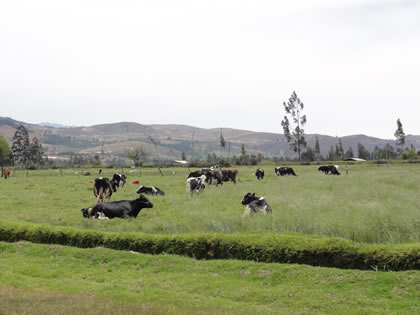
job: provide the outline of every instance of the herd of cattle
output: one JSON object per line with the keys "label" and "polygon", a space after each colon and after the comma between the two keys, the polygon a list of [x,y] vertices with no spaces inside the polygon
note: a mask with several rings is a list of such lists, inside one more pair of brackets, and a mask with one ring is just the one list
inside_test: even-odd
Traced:
{"label": "herd of cattle", "polygon": [[[153,208],[153,203],[146,197],[143,194],[158,196],[165,196],[164,191],[155,186],[147,187],[142,185],[135,192],[140,196],[134,200],[125,200],[110,202],[106,202],[119,187],[123,188],[126,182],[127,178],[124,174],[114,174],[111,180],[101,177],[95,179],[93,190],[94,195],[97,199],[96,204],[88,208],[81,208],[83,216],[90,219],[111,219],[115,217],[126,218],[136,218],[142,208]],[[199,194],[205,189],[206,185],[221,185],[225,182],[231,181],[236,184],[238,176],[238,172],[236,169],[224,170],[212,167],[190,172],[186,181],[186,187],[191,199],[194,193]],[[268,204],[264,197],[258,197],[253,193],[246,193],[240,203],[246,206],[244,216],[254,213],[261,212],[265,214],[271,213],[272,209]],[[317,169],[325,174],[340,175],[337,165],[327,165],[323,166],[319,166]],[[278,176],[288,175],[297,176],[293,169],[289,167],[275,167],[275,174]],[[264,169],[258,168],[255,173],[258,180],[264,179]]]}

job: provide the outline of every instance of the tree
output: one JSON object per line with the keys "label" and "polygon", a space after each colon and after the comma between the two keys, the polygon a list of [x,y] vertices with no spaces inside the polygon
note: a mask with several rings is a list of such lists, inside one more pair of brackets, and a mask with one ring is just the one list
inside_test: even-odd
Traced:
{"label": "tree", "polygon": [[351,146],[350,146],[347,151],[346,151],[344,155],[346,159],[351,158],[355,157],[354,156],[354,154]]}
{"label": "tree", "polygon": [[38,139],[39,138],[34,137],[31,142],[30,147],[29,164],[31,164],[34,168],[43,162],[43,153],[41,144]]}
{"label": "tree", "polygon": [[27,131],[25,127],[22,125],[17,128],[17,130],[14,135],[13,139],[12,148],[11,147],[14,164],[25,168],[29,165],[30,157],[30,149],[31,151],[30,145],[29,136]]}
{"label": "tree", "polygon": [[315,145],[313,151],[315,160],[319,161],[321,157],[321,153],[320,148],[318,137],[316,137],[316,140]]}
{"label": "tree", "polygon": [[225,147],[226,144],[222,133],[222,129],[220,129],[220,144],[222,148],[226,148]]}
{"label": "tree", "polygon": [[4,137],[0,135],[0,166],[2,167],[7,164],[10,160],[10,149],[9,145],[7,141]]}
{"label": "tree", "polygon": [[149,153],[144,150],[142,146],[137,146],[132,149],[127,151],[127,157],[133,161],[136,167],[140,166],[142,165],[142,161],[145,157],[149,155]]}
{"label": "tree", "polygon": [[246,153],[245,149],[244,144],[242,144],[241,149],[241,155],[244,156],[246,155]]}
{"label": "tree", "polygon": [[397,119],[397,129],[394,134],[394,135],[396,139],[397,150],[400,154],[403,150],[403,147],[405,143],[405,134],[403,130],[402,124],[400,120],[401,119]]}
{"label": "tree", "polygon": [[[298,155],[299,162],[301,158],[301,147],[306,147],[306,142],[304,136],[304,130],[303,128],[307,121],[306,116],[301,114],[304,108],[304,105],[298,97],[294,90],[287,104],[284,101],[283,103],[286,114],[283,119],[281,123],[286,139],[289,144],[290,148]],[[292,126],[287,116],[288,114],[292,120]]]}
{"label": "tree", "polygon": [[308,146],[306,151],[302,153],[301,158],[305,161],[311,162],[315,160],[315,155],[314,150],[310,147]]}
{"label": "tree", "polygon": [[371,154],[370,153],[363,145],[364,144],[358,143],[358,157],[363,159],[367,160],[371,158]]}

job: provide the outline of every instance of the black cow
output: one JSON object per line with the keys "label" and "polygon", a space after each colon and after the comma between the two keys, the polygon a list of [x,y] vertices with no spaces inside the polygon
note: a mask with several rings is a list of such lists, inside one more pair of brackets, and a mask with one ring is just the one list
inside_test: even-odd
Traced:
{"label": "black cow", "polygon": [[318,171],[320,171],[324,172],[325,175],[328,175],[330,173],[333,175],[341,175],[338,170],[339,166],[337,165],[328,165],[324,166],[320,166],[318,167]]}
{"label": "black cow", "polygon": [[121,188],[123,188],[126,182],[127,177],[123,174],[115,173],[112,178],[110,182],[113,190],[115,193],[120,186],[121,184]]}
{"label": "black cow", "polygon": [[266,201],[264,197],[259,197],[255,196],[255,193],[251,194],[252,193],[247,193],[243,198],[241,201],[241,204],[246,205],[248,205],[247,206],[243,215],[244,216],[248,215],[252,213],[262,212],[265,214],[273,213],[271,208]]}
{"label": "black cow", "polygon": [[165,195],[164,191],[163,191],[157,187],[153,186],[149,187],[146,187],[142,185],[137,189],[136,193],[139,194],[143,193],[151,195],[161,195],[161,196]]}
{"label": "black cow", "polygon": [[192,177],[187,179],[186,184],[187,191],[190,195],[191,199],[193,194],[195,191],[197,195],[204,190],[206,177],[205,175],[201,175],[200,177]]}
{"label": "black cow", "polygon": [[289,167],[276,167],[275,170],[276,175],[279,176],[290,175],[297,176],[293,169]]}
{"label": "black cow", "polygon": [[97,197],[97,203],[104,202],[106,198],[107,199],[109,200],[112,195],[113,188],[108,178],[104,178],[100,177],[101,178],[96,178],[95,181],[93,189],[94,196]]}
{"label": "black cow", "polygon": [[256,170],[255,176],[256,176],[258,180],[262,180],[264,177],[264,170],[260,168]]}
{"label": "black cow", "polygon": [[88,208],[82,208],[81,210],[83,217],[91,219],[95,218],[100,219],[111,219],[116,217],[123,218],[136,218],[140,211],[144,208],[153,208],[153,203],[148,200],[144,195],[139,195],[138,199],[132,200],[124,200],[111,202],[101,203],[96,204]]}

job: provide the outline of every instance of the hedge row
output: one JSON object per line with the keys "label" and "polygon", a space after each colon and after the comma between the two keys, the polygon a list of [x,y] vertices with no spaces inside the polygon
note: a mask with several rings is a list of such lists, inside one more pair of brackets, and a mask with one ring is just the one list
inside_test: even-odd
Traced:
{"label": "hedge row", "polygon": [[249,260],[263,262],[292,263],[305,264],[316,266],[369,270],[394,271],[415,269],[420,270],[420,244],[386,245],[371,245],[359,244],[339,238],[326,238],[296,234],[251,233],[241,234],[198,234],[164,235],[101,232],[62,227],[29,225],[6,223],[0,223],[0,241],[14,242],[23,240],[35,243],[50,244],[58,244],[83,248],[102,247],[121,250],[130,250],[142,253],[155,254],[167,253],[192,257],[199,259],[228,259]]}

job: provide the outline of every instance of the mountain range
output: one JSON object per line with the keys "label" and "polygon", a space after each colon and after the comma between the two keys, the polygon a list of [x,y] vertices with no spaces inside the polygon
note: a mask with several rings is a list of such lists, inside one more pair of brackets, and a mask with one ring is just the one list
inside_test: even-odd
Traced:
{"label": "mountain range", "polygon": [[[219,128],[207,129],[184,125],[168,124],[164,125],[156,124],[147,125],[134,122],[122,122],[89,126],[64,126],[52,123],[31,124],[15,120],[8,117],[0,117],[0,134],[6,138],[11,146],[13,137],[17,128],[22,125],[28,130],[30,138],[38,137],[47,156],[59,156],[63,157],[78,154],[100,154],[101,160],[124,159],[128,150],[141,145],[149,155],[149,159],[172,160],[181,159],[183,151],[187,159],[196,158],[205,158],[209,153],[224,157],[241,154],[241,149],[243,144],[247,154],[262,154],[268,157],[278,157],[291,158],[297,155],[291,151],[283,134],[272,133],[226,128]],[[394,146],[394,141],[387,139],[382,139],[359,134],[340,137],[344,150],[352,147],[353,152],[357,155],[357,144],[361,142],[367,150],[372,151],[377,146],[382,149],[388,142]],[[317,137],[319,142],[322,155],[327,155],[330,147],[338,144],[339,138],[332,136],[317,134],[306,134],[305,138],[310,147],[314,147]],[[416,148],[420,148],[420,136],[414,135],[406,135],[406,147],[412,145]],[[220,144],[220,139],[221,133],[226,143],[224,149]]]}

